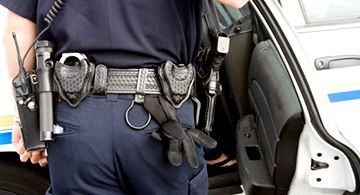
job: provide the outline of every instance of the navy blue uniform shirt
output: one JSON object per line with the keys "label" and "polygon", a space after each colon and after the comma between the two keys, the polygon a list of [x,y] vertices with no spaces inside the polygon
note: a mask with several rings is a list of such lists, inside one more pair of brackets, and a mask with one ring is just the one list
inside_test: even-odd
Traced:
{"label": "navy blue uniform shirt", "polygon": [[[56,52],[55,57],[57,61],[63,52],[81,52],[87,54],[90,59],[96,64],[102,63],[109,67],[154,67],[168,60],[178,63],[189,63],[194,62],[201,43],[202,28],[201,21],[201,0],[67,0],[58,15],[51,27],[39,40],[49,40],[56,43]],[[54,1],[48,0],[0,0],[1,4],[10,10],[32,21],[37,23],[38,33],[48,25],[44,19],[53,5]]]}

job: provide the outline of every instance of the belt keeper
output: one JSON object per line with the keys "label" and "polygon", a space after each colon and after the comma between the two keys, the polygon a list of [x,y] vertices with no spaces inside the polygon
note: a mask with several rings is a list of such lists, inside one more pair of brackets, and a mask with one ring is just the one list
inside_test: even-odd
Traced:
{"label": "belt keeper", "polygon": [[146,85],[148,69],[144,68],[140,68],[138,74],[138,79],[136,89],[135,98],[134,102],[140,104],[144,102],[145,94]]}
{"label": "belt keeper", "polygon": [[105,65],[101,64],[98,64],[95,70],[95,76],[94,80],[93,93],[96,94],[102,94],[102,95],[106,94],[107,88],[107,69]]}
{"label": "belt keeper", "polygon": [[137,126],[132,125],[130,121],[129,120],[129,113],[132,108],[133,108],[134,104],[134,103],[143,104],[145,99],[145,92],[147,80],[147,77],[148,69],[144,68],[140,68],[138,71],[138,77],[135,95],[135,99],[132,102],[130,106],[127,110],[125,114],[125,119],[127,123],[130,127],[134,129],[139,130],[143,129],[149,125],[151,121],[151,115],[152,114],[148,113],[148,119],[146,123],[142,126],[139,127]]}

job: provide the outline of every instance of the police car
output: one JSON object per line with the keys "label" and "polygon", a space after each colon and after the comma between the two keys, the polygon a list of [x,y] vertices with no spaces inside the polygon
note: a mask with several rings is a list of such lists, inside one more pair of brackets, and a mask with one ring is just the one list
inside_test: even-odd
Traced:
{"label": "police car", "polygon": [[[210,2],[206,2],[205,24],[210,31],[204,41],[205,45],[215,33],[224,32],[230,36],[230,49],[221,71],[223,91],[217,102],[215,121],[213,129],[214,137],[218,139],[219,145],[232,145],[226,151],[235,148],[239,176],[245,193],[250,194],[359,194],[360,143],[359,139],[360,78],[359,74],[360,66],[359,34],[360,30],[360,0],[252,0],[243,9],[235,10],[216,3],[213,7]],[[234,183],[222,187],[224,193],[232,186],[234,191],[226,194],[234,193],[236,188],[235,180],[232,174],[214,178],[210,177],[210,194],[220,192],[216,181],[228,179]],[[234,134],[235,143],[231,144],[230,135]]]}
{"label": "police car", "polygon": [[[213,39],[220,33],[226,33],[230,38],[230,47],[229,52],[220,70],[222,92],[217,100],[213,136],[218,142],[219,147],[230,157],[236,158],[238,171],[209,173],[209,194],[254,194],[258,195],[285,194],[309,194],[313,195],[328,194],[360,194],[360,145],[359,139],[360,125],[360,51],[358,47],[360,43],[360,0],[252,0],[245,6],[239,10],[204,0],[203,5],[203,22],[204,32],[203,47],[210,46]],[[0,122],[0,194],[41,194],[49,185],[47,170],[25,163],[20,163],[11,145],[12,107],[11,96],[2,92],[11,90],[2,87]],[[2,83],[7,82],[5,72],[2,68],[0,77]]]}

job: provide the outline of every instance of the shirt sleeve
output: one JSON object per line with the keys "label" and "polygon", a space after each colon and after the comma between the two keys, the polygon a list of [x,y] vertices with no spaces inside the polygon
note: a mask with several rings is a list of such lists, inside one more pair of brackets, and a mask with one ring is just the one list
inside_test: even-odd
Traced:
{"label": "shirt sleeve", "polygon": [[37,4],[37,0],[0,0],[0,4],[5,7],[9,10],[19,15],[36,23]]}

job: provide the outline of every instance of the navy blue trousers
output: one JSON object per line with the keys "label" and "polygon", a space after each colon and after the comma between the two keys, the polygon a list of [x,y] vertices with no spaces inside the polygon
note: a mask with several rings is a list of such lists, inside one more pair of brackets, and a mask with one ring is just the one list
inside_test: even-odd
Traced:
{"label": "navy blue trousers", "polygon": [[[148,127],[142,130],[135,130],[128,126],[125,120],[125,113],[135,96],[131,95],[107,94],[109,95],[91,95],[87,98],[76,108],[72,108],[65,101],[54,107],[54,122],[64,128],[64,133],[54,135],[55,141],[49,143],[48,155],[51,184],[48,194],[58,195],[62,194],[107,195],[136,194],[163,195],[173,194],[177,195],[194,194],[207,194],[208,184],[206,165],[202,148],[196,144],[197,153],[200,165],[196,170],[189,167],[183,154],[182,164],[178,167],[171,165],[168,160],[165,144],[151,137],[151,132],[159,130],[159,126],[156,121],[152,120]],[[177,114],[185,129],[194,128],[194,110],[192,101],[188,100],[177,110]],[[148,114],[142,105],[136,104],[129,114],[130,122],[136,126],[141,126],[148,120]]]}

